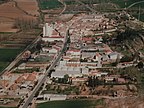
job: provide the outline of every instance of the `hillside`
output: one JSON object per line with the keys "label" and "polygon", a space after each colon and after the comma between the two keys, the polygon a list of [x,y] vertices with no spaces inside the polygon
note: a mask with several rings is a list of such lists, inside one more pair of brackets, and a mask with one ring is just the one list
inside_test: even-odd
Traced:
{"label": "hillside", "polygon": [[106,100],[106,104],[107,108],[144,108],[144,97],[140,96],[136,97],[129,97],[125,98],[115,99]]}
{"label": "hillside", "polygon": [[144,32],[142,31],[128,28],[126,30],[122,32],[118,32],[118,35],[116,37],[116,42],[119,44],[125,45],[123,46],[122,46],[124,50],[129,50],[134,53],[135,52],[136,52],[143,49],[144,47]]}

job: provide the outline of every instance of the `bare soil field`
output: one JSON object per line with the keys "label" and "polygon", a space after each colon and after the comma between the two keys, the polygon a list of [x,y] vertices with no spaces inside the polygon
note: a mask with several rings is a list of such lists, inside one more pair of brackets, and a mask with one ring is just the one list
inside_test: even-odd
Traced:
{"label": "bare soil field", "polygon": [[10,23],[0,23],[1,27],[0,25],[0,32],[17,32],[19,30],[15,28],[14,29],[14,25],[13,22],[8,22]]}
{"label": "bare soil field", "polygon": [[118,99],[120,98],[116,99],[110,99],[106,100],[106,102],[107,108],[144,108],[144,97],[143,96],[140,96],[136,97],[129,97]]}
{"label": "bare soil field", "polygon": [[39,10],[37,1],[35,0],[15,0],[13,1],[17,2],[17,6],[23,10],[24,11],[28,13],[29,15],[38,16],[39,14],[38,10]]}
{"label": "bare soil field", "polygon": [[1,4],[0,7],[0,23],[1,27],[0,28],[0,32],[15,32],[19,31],[15,28],[14,27],[15,22],[17,19],[28,20],[37,20],[38,15],[39,17],[38,8],[39,10],[36,0],[14,0],[16,1],[12,1],[5,3]]}

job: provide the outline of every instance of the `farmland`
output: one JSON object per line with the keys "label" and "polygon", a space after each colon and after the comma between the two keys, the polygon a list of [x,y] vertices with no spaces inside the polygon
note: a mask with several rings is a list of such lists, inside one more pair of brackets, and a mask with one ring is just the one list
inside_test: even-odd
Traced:
{"label": "farmland", "polygon": [[14,0],[17,4],[18,8],[22,10],[25,14],[33,16],[39,16],[39,11],[38,13],[39,8],[36,0]]}
{"label": "farmland", "polygon": [[48,102],[40,104],[37,105],[37,108],[96,108],[97,105],[103,105],[103,100],[70,100],[66,101],[56,101]]}
{"label": "farmland", "polygon": [[0,5],[0,24],[1,22],[0,32],[16,32],[20,29],[19,28],[15,28],[14,23],[15,25],[15,21],[18,19],[29,20],[34,20],[36,21],[39,15],[38,10],[40,8],[38,8],[36,0],[30,0],[32,1],[27,0],[23,1],[25,0],[15,0],[13,1],[7,2]]}
{"label": "farmland", "polygon": [[16,33],[12,34],[14,33],[7,34],[9,33],[0,34],[0,73],[13,59],[14,61],[14,59],[16,56],[17,55],[30,43],[37,37],[35,36],[38,36],[41,31],[38,29],[30,29],[32,30],[23,31]]}
{"label": "farmland", "polygon": [[51,9],[58,8],[64,6],[57,0],[39,0],[41,10],[42,9],[43,10],[47,9]]}
{"label": "farmland", "polygon": [[8,49],[4,48],[2,49],[1,47],[0,52],[0,73],[13,59],[14,61],[14,57],[15,58],[17,54],[19,54],[22,49]]}

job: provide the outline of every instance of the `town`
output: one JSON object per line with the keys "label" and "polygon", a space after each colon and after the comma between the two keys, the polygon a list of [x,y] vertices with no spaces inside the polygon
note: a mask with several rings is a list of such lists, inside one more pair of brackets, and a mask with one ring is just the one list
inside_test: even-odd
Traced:
{"label": "town", "polygon": [[[39,37],[38,41],[34,42],[35,46],[33,48],[25,50],[16,64],[12,69],[7,69],[5,73],[1,75],[0,80],[0,106],[6,107],[33,108],[37,104],[46,102],[51,101],[68,100],[79,99],[110,99],[125,98],[131,96],[137,96],[139,93],[139,81],[141,73],[137,72],[142,72],[144,67],[143,64],[144,59],[143,53],[139,53],[134,55],[132,59],[128,56],[127,49],[122,43],[118,44],[119,38],[115,35],[119,29],[119,33],[125,33],[122,26],[128,26],[121,23],[126,20],[122,17],[126,17],[130,22],[139,23],[139,21],[128,14],[124,12],[120,12],[122,13],[115,14],[116,18],[110,18],[114,14],[102,13],[80,13],[75,15],[71,15],[71,19],[65,22],[63,21],[47,22],[42,25],[42,33]],[[117,18],[122,20],[121,22],[117,19]],[[116,49],[121,48],[121,51]]]}

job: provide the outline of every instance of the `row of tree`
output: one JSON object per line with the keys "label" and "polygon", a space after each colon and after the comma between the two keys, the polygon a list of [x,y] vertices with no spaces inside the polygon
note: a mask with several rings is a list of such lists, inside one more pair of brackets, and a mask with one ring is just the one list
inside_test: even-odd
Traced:
{"label": "row of tree", "polygon": [[34,20],[30,20],[20,19],[16,19],[15,22],[14,27],[22,30],[30,29],[34,29],[38,27],[38,21]]}

